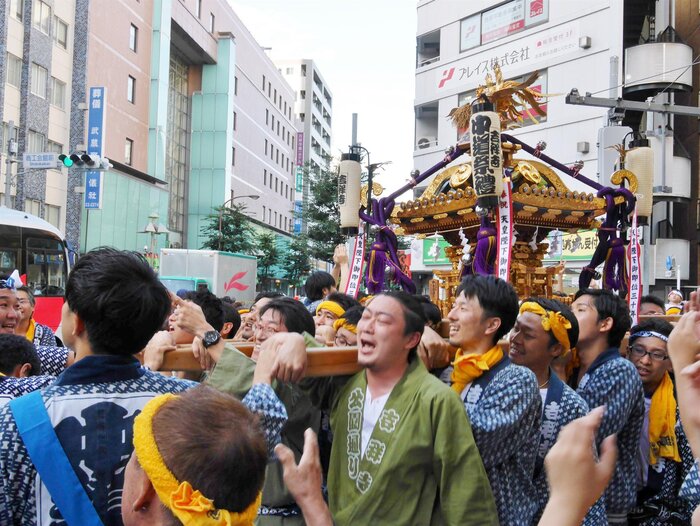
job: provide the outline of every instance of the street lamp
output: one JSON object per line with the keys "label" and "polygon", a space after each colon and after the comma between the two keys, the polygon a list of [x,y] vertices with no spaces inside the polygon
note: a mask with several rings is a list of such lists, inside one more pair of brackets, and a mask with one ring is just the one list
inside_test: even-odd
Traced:
{"label": "street lamp", "polygon": [[223,211],[227,205],[232,203],[235,199],[249,198],[253,200],[256,200],[260,198],[260,196],[256,194],[249,195],[233,196],[222,204],[219,210],[218,225],[218,250],[221,251],[222,247],[222,223]]}
{"label": "street lamp", "polygon": [[150,235],[150,252],[148,252],[148,247],[143,247],[146,249],[148,258],[150,253],[151,262],[151,266],[155,268],[155,258],[156,236],[163,234],[169,234],[169,231],[166,226],[158,222],[159,218],[158,213],[154,211],[148,216],[149,222],[140,233],[146,233]]}

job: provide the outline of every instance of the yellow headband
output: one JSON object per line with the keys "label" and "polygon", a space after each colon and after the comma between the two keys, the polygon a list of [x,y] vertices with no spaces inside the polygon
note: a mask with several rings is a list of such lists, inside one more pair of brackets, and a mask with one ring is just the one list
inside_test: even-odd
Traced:
{"label": "yellow headband", "polygon": [[571,348],[567,330],[571,328],[571,322],[564,317],[561,312],[556,312],[544,309],[542,306],[535,302],[525,302],[520,306],[519,315],[528,312],[541,316],[541,321],[543,329],[548,332],[552,332],[555,338],[564,348],[564,353],[568,352]]}
{"label": "yellow headband", "polygon": [[250,311],[250,309],[242,309],[238,310],[239,315],[248,314]]}
{"label": "yellow headband", "polygon": [[333,323],[333,327],[336,332],[341,328],[344,328],[354,334],[357,334],[357,326],[350,323],[344,318],[339,318]]}
{"label": "yellow headband", "polygon": [[327,310],[335,315],[340,318],[344,315],[345,309],[341,305],[336,302],[332,301],[323,301],[317,306],[316,311],[317,316],[319,311],[323,309]]}
{"label": "yellow headband", "polygon": [[262,494],[258,493],[256,500],[247,508],[239,513],[214,508],[213,500],[208,499],[186,481],[179,482],[165,464],[156,444],[152,426],[153,417],[164,404],[178,397],[172,394],[165,394],[156,397],[147,403],[134,422],[134,449],[138,462],[144,470],[162,503],[184,524],[198,526],[252,526],[260,507]]}

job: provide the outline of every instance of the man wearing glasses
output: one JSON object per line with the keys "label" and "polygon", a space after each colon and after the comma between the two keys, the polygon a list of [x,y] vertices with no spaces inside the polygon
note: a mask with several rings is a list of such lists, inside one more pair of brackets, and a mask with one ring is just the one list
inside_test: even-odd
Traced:
{"label": "man wearing glasses", "polygon": [[693,456],[679,421],[673,382],[669,374],[672,369],[667,349],[668,338],[673,328],[668,322],[658,319],[647,319],[630,330],[628,357],[639,373],[644,391],[645,414],[639,444],[637,483],[637,506],[629,513],[630,524],[689,524],[694,506],[687,500],[679,496],[681,484],[693,464]]}

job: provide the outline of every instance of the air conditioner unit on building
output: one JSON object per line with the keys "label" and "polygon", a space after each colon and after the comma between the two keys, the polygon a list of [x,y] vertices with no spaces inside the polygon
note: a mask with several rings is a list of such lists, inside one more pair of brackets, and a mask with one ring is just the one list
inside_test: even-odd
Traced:
{"label": "air conditioner unit on building", "polygon": [[417,148],[420,149],[426,149],[437,145],[437,138],[435,137],[420,137],[417,141]]}

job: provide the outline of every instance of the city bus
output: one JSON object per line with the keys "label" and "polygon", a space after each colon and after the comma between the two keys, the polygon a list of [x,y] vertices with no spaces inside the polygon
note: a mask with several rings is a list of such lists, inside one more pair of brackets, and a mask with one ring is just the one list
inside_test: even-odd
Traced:
{"label": "city bus", "polygon": [[65,239],[61,232],[51,224],[40,218],[25,212],[0,207],[0,274],[10,275],[16,268],[36,299],[35,320],[56,330],[60,323],[66,283],[69,270],[69,256]]}

